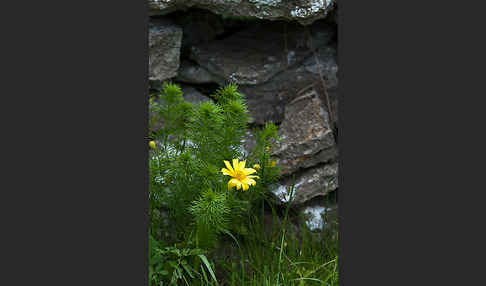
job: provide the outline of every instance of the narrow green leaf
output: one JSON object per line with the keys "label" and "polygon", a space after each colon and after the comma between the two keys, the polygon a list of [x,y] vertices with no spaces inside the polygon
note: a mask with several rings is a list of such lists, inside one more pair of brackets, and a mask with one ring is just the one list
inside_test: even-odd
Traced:
{"label": "narrow green leaf", "polygon": [[219,284],[217,280],[210,264],[205,255],[199,254],[201,255],[198,255],[203,262],[210,273],[213,279],[216,283],[216,285],[220,285]]}

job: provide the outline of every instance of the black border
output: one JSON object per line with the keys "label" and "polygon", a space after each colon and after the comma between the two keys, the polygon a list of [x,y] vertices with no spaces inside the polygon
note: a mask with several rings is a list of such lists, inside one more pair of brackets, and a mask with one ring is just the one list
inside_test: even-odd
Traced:
{"label": "black border", "polygon": [[[2,198],[2,250],[2,272],[0,285],[147,285],[148,277],[148,146],[146,142],[148,114],[147,1],[28,1],[3,3],[2,8],[2,40],[2,102],[2,121],[9,127],[3,128],[2,141],[12,143],[1,150],[6,152],[1,161],[5,164],[0,191],[9,198]],[[9,214],[3,213],[10,206]]]}

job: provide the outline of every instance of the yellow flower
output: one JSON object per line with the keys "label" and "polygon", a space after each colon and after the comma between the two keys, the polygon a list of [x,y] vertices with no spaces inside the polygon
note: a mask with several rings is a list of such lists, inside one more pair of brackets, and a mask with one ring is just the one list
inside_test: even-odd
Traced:
{"label": "yellow flower", "polygon": [[258,170],[262,167],[258,164],[254,164],[253,167],[254,169]]}
{"label": "yellow flower", "polygon": [[151,140],[150,142],[149,140],[149,145],[152,149],[156,149],[156,145],[155,141]]}
{"label": "yellow flower", "polygon": [[271,162],[271,167],[275,167],[276,165],[276,161],[274,160],[272,161]]}
{"label": "yellow flower", "polygon": [[238,190],[242,188],[244,192],[248,189],[250,185],[256,185],[254,178],[260,178],[257,176],[249,176],[257,171],[252,168],[245,168],[246,160],[241,162],[237,159],[233,159],[233,165],[232,167],[229,161],[223,160],[227,168],[222,168],[221,171],[224,175],[232,176],[228,183],[228,189],[232,189],[235,185]]}
{"label": "yellow flower", "polygon": [[270,147],[268,146],[264,149],[268,152],[270,151]]}

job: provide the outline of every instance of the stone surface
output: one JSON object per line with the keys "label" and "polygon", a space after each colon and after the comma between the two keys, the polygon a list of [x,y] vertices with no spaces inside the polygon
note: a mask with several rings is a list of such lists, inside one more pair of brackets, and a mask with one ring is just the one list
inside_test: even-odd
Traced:
{"label": "stone surface", "polygon": [[[338,188],[338,163],[332,163],[334,164],[322,165],[307,169],[295,176],[294,195],[292,200],[292,204],[299,205],[319,196],[324,196],[330,192]],[[279,204],[290,201],[289,191],[292,185],[293,181],[291,178],[286,178],[272,191],[277,199],[275,203]]]}
{"label": "stone surface", "polygon": [[279,135],[281,139],[272,150],[272,155],[278,157],[277,162],[282,168],[282,175],[287,175],[295,172],[300,169],[304,169],[321,163],[325,163],[337,158],[338,153],[332,130],[329,124],[329,117],[321,101],[315,92],[310,92],[295,99],[286,105],[285,118],[279,129]]}
{"label": "stone surface", "polygon": [[183,93],[183,97],[185,100],[195,104],[202,102],[210,101],[211,99],[203,94],[193,87],[185,85],[181,85],[181,89]]}
{"label": "stone surface", "polygon": [[149,11],[149,15],[163,15],[178,10],[184,10],[192,7],[206,9],[214,13],[225,16],[238,17],[253,17],[261,19],[274,20],[287,20],[298,21],[305,25],[310,24],[316,20],[323,18],[332,10],[335,5],[335,0],[297,0],[293,1],[273,0],[148,0]]}
{"label": "stone surface", "polygon": [[205,69],[197,64],[193,62],[188,60],[184,60],[180,65],[176,79],[178,81],[191,84],[199,84],[212,83],[220,81],[216,76],[210,73]]}
{"label": "stone surface", "polygon": [[179,65],[180,53],[182,34],[182,29],[167,20],[159,19],[150,22],[149,29],[149,79],[162,81],[176,76]]}
{"label": "stone surface", "polygon": [[192,59],[209,72],[221,78],[220,85],[225,81],[231,81],[240,85],[256,85],[264,83],[279,73],[300,63],[312,53],[311,45],[316,48],[330,42],[334,36],[334,31],[327,25],[321,23],[310,28],[295,24],[279,23],[255,23],[248,28],[234,34],[227,38],[197,45],[191,48],[190,58]]}
{"label": "stone surface", "polygon": [[334,48],[329,46],[325,46],[318,49],[315,54],[308,56],[301,64],[280,73],[267,82],[259,85],[241,85],[239,89],[241,93],[245,95],[246,101],[251,114],[256,124],[263,124],[264,122],[271,121],[278,123],[282,121],[284,117],[285,105],[289,102],[311,89],[314,89],[319,95],[324,103],[326,103],[319,71],[320,70],[327,86],[328,93],[330,97],[333,119],[336,120],[337,114],[337,87],[338,83],[337,74],[338,69],[336,61],[336,52]]}
{"label": "stone surface", "polygon": [[[281,170],[283,177],[279,185],[274,187],[273,191],[277,198],[278,204],[289,200],[287,190],[292,184],[292,176],[295,175],[295,196],[292,203],[301,205],[318,196],[325,196],[328,192],[338,189],[338,166],[336,162],[338,155],[338,149],[336,145],[334,135],[329,125],[328,114],[320,99],[315,92],[311,91],[295,99],[286,106],[285,119],[279,127],[279,134],[281,141],[276,143],[272,150],[272,157],[276,158]],[[255,139],[249,135],[244,142],[244,149],[249,151],[255,146]]]}

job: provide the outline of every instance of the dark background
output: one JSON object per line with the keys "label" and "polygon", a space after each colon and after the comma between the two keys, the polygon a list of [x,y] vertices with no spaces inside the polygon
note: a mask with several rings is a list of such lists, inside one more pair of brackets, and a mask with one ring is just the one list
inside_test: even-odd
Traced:
{"label": "dark background", "polygon": [[[146,285],[147,275],[147,133],[147,1],[108,1],[26,1],[2,4],[2,69],[0,114],[2,130],[1,216],[2,230],[2,285]],[[484,56],[482,9],[462,2],[442,1],[412,2],[408,1],[339,1],[339,59],[341,96],[339,100],[340,188],[340,285],[483,285],[482,260],[475,262],[473,258],[484,258],[483,200],[475,197],[483,192],[483,138]]]}

